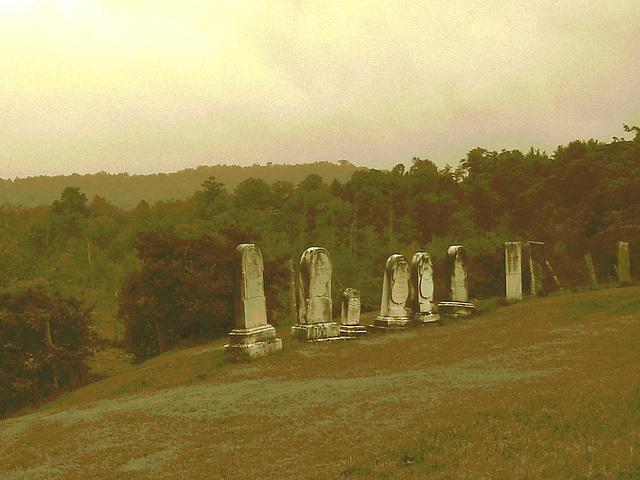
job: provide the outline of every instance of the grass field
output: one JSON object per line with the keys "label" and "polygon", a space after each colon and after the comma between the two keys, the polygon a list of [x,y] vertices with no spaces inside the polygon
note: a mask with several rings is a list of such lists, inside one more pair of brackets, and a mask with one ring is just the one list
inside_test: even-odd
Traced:
{"label": "grass field", "polygon": [[279,333],[286,347],[277,355],[242,364],[223,363],[222,341],[171,352],[144,363],[111,371],[112,376],[69,394],[24,415],[0,422],[0,479],[111,479],[174,478],[283,479],[554,478],[640,478],[640,286],[539,298],[503,308],[469,320],[359,340],[318,345],[292,343],[285,329]]}

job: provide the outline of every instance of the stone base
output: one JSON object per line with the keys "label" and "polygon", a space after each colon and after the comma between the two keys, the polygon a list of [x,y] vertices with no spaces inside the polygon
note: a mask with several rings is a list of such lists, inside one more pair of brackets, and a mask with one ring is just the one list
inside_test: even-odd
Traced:
{"label": "stone base", "polygon": [[244,360],[250,358],[255,358],[265,356],[283,349],[282,348],[282,339],[276,338],[271,340],[258,342],[250,344],[228,344],[224,346],[224,351],[232,361]]}
{"label": "stone base", "polygon": [[440,315],[433,313],[417,313],[412,316],[412,323],[419,325],[434,325],[438,323],[440,319]]}
{"label": "stone base", "polygon": [[395,317],[378,316],[373,324],[368,327],[368,330],[376,332],[380,332],[392,330],[400,330],[405,329],[411,327],[411,320],[409,316]]}
{"label": "stone base", "polygon": [[367,330],[364,326],[360,325],[341,325],[340,330],[340,335],[344,337],[358,337],[363,336],[367,334]]}
{"label": "stone base", "polygon": [[476,309],[474,305],[470,303],[466,302],[442,302],[438,304],[438,314],[443,317],[458,318],[469,317],[475,314]]}
{"label": "stone base", "polygon": [[291,327],[291,337],[303,341],[311,342],[327,340],[340,338],[340,324],[333,322],[326,323],[306,324],[296,324]]}
{"label": "stone base", "polygon": [[274,340],[276,337],[276,331],[274,327],[268,324],[248,329],[234,329],[229,333],[230,341],[230,345],[245,345]]}

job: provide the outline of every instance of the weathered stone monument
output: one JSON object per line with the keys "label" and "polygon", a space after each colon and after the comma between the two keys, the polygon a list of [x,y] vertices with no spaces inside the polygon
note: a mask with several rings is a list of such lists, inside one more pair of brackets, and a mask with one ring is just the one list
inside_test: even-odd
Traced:
{"label": "weathered stone monument", "polygon": [[617,267],[616,269],[619,283],[631,283],[630,263],[629,250],[629,246],[628,242],[618,242],[617,259]]}
{"label": "weathered stone monument", "polygon": [[410,297],[410,268],[409,264],[404,256],[399,254],[393,254],[387,259],[383,281],[383,285],[380,314],[370,328],[373,330],[379,330],[399,329],[407,327],[410,323],[409,307]]}
{"label": "weathered stone monument", "polygon": [[551,266],[546,258],[545,251],[545,244],[542,242],[528,241],[527,246],[529,263],[530,285],[531,295],[546,295],[551,291],[556,290],[560,287],[559,282]]}
{"label": "weathered stone monument", "polygon": [[433,269],[431,258],[429,254],[425,252],[416,252],[411,259],[411,302],[412,318],[413,322],[421,324],[427,324],[437,322],[439,318],[435,311],[436,307],[434,303],[434,292]]}
{"label": "weathered stone monument", "polygon": [[254,244],[242,244],[237,247],[237,262],[235,284],[235,328],[229,333],[230,339],[229,344],[225,345],[225,352],[232,358],[263,356],[282,349],[282,342],[276,335],[275,328],[267,323],[266,302],[264,291],[263,260],[260,250]]}
{"label": "weathered stone monument", "polygon": [[590,253],[586,253],[584,257],[585,257],[585,260],[592,287],[592,288],[596,288],[598,287],[598,283],[592,258],[592,257]]}
{"label": "weathered stone monument", "polygon": [[340,325],[336,322],[332,322],[332,305],[331,290],[332,262],[328,251],[321,247],[310,247],[301,255],[299,278],[298,323],[292,326],[291,333],[292,337],[304,341],[319,341],[340,338]]}
{"label": "weathered stone monument", "polygon": [[509,301],[515,301],[522,300],[523,296],[522,281],[522,248],[520,242],[507,242],[504,244],[505,248],[505,271],[506,293],[506,299]]}
{"label": "weathered stone monument", "polygon": [[348,288],[343,292],[341,306],[341,320],[340,335],[347,337],[354,337],[366,335],[367,331],[365,327],[360,324],[361,304],[359,290]]}
{"label": "weathered stone monument", "polygon": [[468,258],[466,252],[462,246],[450,246],[447,251],[445,266],[446,271],[445,275],[445,294],[447,300],[438,304],[438,312],[441,316],[456,317],[464,317],[473,315],[475,311],[475,307],[469,301],[467,270]]}

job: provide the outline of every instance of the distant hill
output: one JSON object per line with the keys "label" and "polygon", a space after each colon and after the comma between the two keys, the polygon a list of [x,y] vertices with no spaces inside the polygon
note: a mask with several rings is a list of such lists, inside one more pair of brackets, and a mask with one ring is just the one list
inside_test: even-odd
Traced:
{"label": "distant hill", "polygon": [[202,188],[202,183],[213,175],[218,182],[223,183],[231,193],[239,183],[248,178],[260,178],[270,185],[278,181],[288,181],[296,185],[311,174],[318,174],[327,183],[331,183],[335,179],[342,183],[348,181],[354,172],[364,168],[355,166],[345,160],[341,160],[336,163],[326,162],[318,162],[306,164],[284,165],[279,164],[257,165],[244,167],[231,165],[202,166],[167,174],[163,173],[148,175],[110,174],[103,172],[85,175],[27,177],[13,180],[0,180],[0,205],[9,204],[16,206],[31,207],[50,204],[59,197],[63,189],[70,186],[77,187],[91,200],[97,195],[104,198],[110,203],[124,209],[135,208],[142,199],[153,205],[156,201],[182,200],[189,197]]}

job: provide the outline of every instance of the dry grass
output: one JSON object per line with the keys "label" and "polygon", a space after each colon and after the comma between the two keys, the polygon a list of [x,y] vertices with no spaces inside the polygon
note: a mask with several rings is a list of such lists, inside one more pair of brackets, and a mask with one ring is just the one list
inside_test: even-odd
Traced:
{"label": "dry grass", "polygon": [[291,343],[285,330],[281,334],[286,350],[271,357],[243,364],[224,364],[220,342],[166,354],[67,395],[30,414],[0,422],[0,479],[100,478],[252,478],[323,479],[334,478],[629,478],[640,478],[640,287],[629,288],[573,294],[525,302],[467,321],[347,342],[317,345]]}

